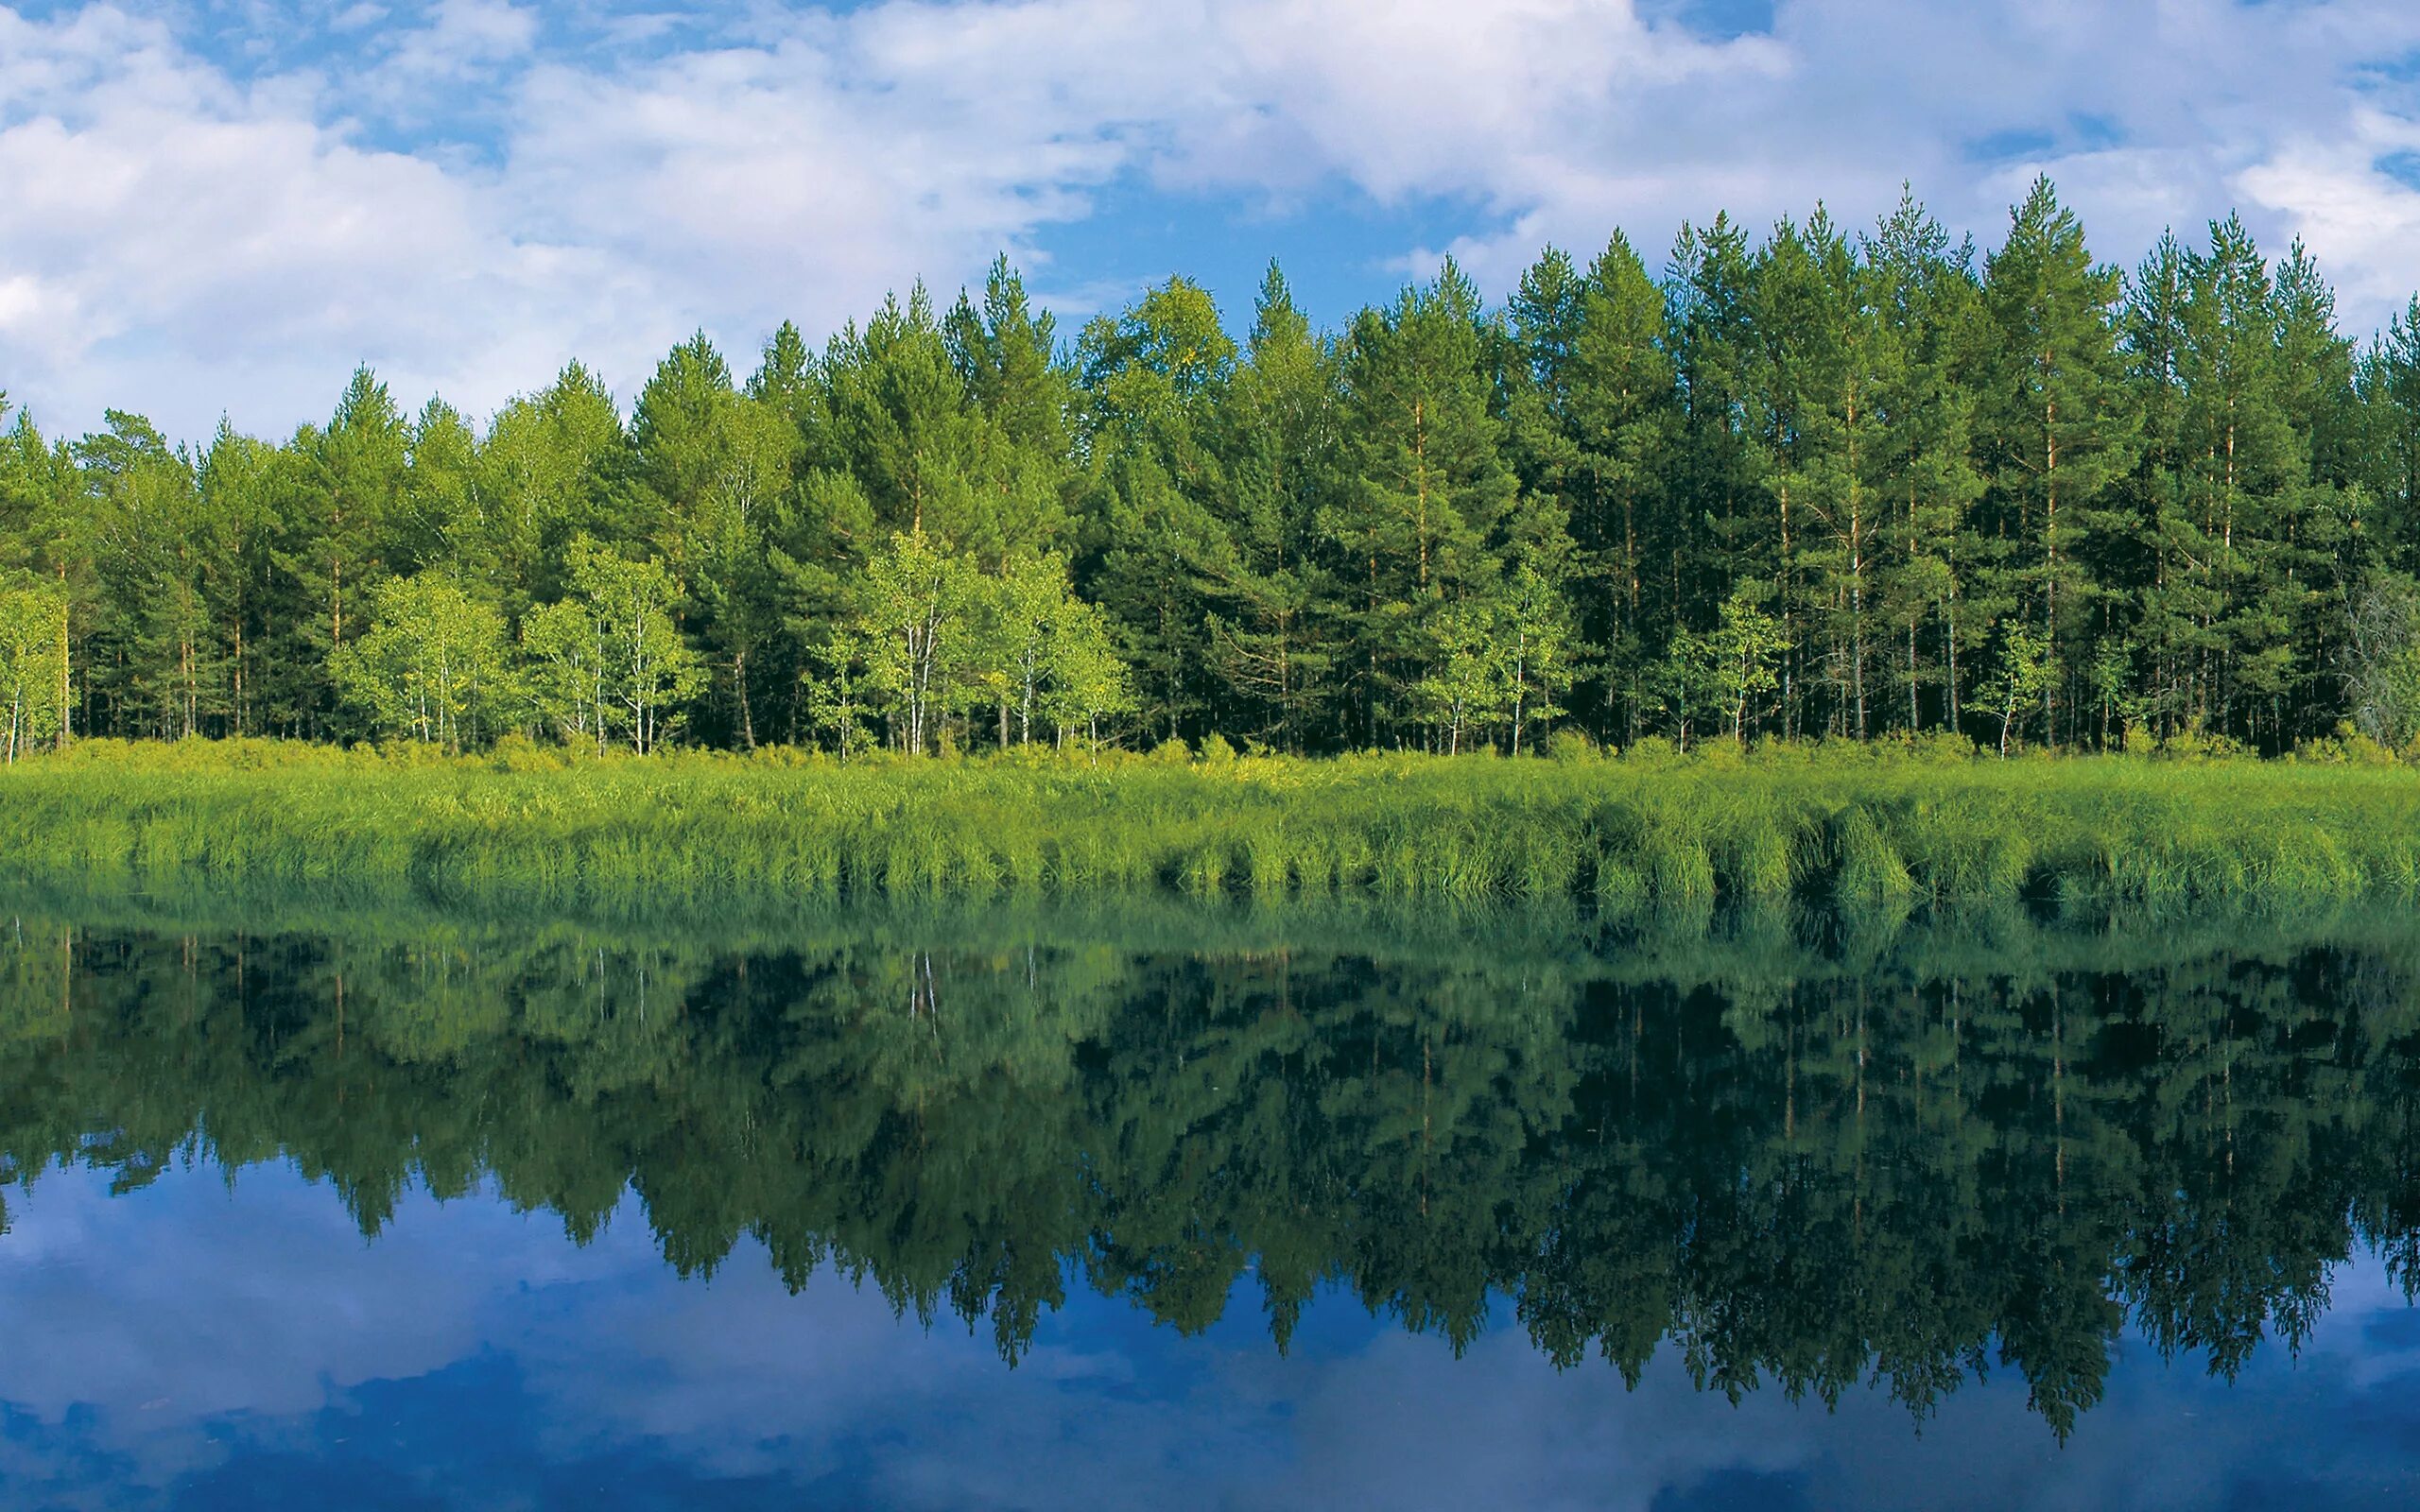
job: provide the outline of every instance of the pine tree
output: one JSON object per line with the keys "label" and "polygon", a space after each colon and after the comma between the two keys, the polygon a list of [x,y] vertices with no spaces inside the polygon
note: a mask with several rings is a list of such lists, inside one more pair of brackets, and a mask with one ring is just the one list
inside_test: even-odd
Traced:
{"label": "pine tree", "polygon": [[631,432],[633,478],[649,523],[647,544],[666,568],[683,600],[678,620],[701,649],[714,679],[717,735],[735,745],[754,748],[760,685],[793,689],[800,667],[787,660],[768,672],[766,652],[779,642],[786,627],[786,580],[776,552],[788,540],[797,507],[799,453],[804,441],[792,412],[739,393],[719,352],[700,335],[667,355],[639,397]]}
{"label": "pine tree", "polygon": [[104,431],[84,437],[74,449],[85,479],[94,533],[93,558],[98,593],[94,627],[98,657],[91,674],[102,729],[173,739],[201,734],[205,716],[217,713],[213,626],[201,576],[202,509],[192,461],[144,418],[112,410]]}
{"label": "pine tree", "polygon": [[[1977,396],[1971,382],[1980,302],[1968,247],[1952,251],[1945,231],[1906,193],[1862,246],[1863,275],[1878,326],[1876,406],[1884,421],[1879,485],[1892,518],[1883,527],[1888,556],[1879,573],[1879,614],[1905,634],[1906,729],[1919,731],[1937,721],[1955,730],[1959,722],[1958,677],[1962,653],[1977,643],[1981,627],[1962,604],[1986,550],[1972,517],[1984,485],[1972,458]],[[1928,715],[1923,693],[1927,684],[1939,690]]]}
{"label": "pine tree", "polygon": [[1816,693],[1800,677],[1822,679],[1831,729],[1864,738],[1872,712],[1866,679],[1875,638],[1869,627],[1884,516],[1883,484],[1890,460],[1884,397],[1900,380],[1896,352],[1869,298],[1870,282],[1847,240],[1820,210],[1803,229],[1786,222],[1777,231],[1758,268],[1757,324],[1765,338],[1758,384],[1768,427],[1778,538],[1777,567],[1781,633],[1804,653],[1784,665],[1784,728],[1794,730],[1808,724],[1799,708]]}
{"label": "pine tree", "polygon": [[326,670],[333,652],[365,629],[362,604],[389,570],[383,555],[402,502],[408,472],[410,429],[388,389],[367,368],[355,371],[326,429],[300,432],[292,445],[302,461],[285,518],[277,564],[287,588],[270,629],[271,654],[284,669],[276,700],[288,727],[302,732],[329,734],[341,724],[336,695]]}
{"label": "pine tree", "polygon": [[2275,271],[2272,295],[2278,325],[2278,365],[2286,420],[2304,462],[2300,477],[2289,481],[2292,491],[2279,559],[2291,582],[2302,585],[2301,610],[2291,630],[2295,682],[2290,725],[2276,733],[2281,746],[2289,736],[2328,733],[2340,701],[2332,668],[2342,659],[2352,594],[2370,566],[2370,543],[2361,528],[2369,502],[2364,490],[2363,419],[2356,387],[2354,345],[2338,333],[2335,296],[2305,245],[2298,238]]}
{"label": "pine tree", "polygon": [[1144,701],[1157,712],[1164,734],[1202,733],[1220,712],[1217,689],[1200,653],[1213,589],[1234,557],[1234,545],[1214,507],[1226,492],[1210,421],[1233,375],[1236,352],[1206,290],[1180,278],[1152,289],[1121,316],[1091,321],[1079,343],[1080,382],[1086,407],[1082,445],[1089,458],[1086,586],[1116,624]]}
{"label": "pine tree", "polygon": [[1682,550],[1670,500],[1681,425],[1664,299],[1628,241],[1617,233],[1589,267],[1564,388],[1569,426],[1578,449],[1577,485],[1572,494],[1571,529],[1582,557],[1580,639],[1606,652],[1597,697],[1605,711],[1599,732],[1633,735],[1642,711],[1640,675],[1659,651],[1661,616],[1651,612],[1645,586],[1651,562]]}
{"label": "pine tree", "polygon": [[2132,484],[2134,524],[2143,557],[2126,610],[2135,644],[2131,679],[2136,713],[2165,738],[2196,714],[2193,675],[2214,644],[2205,628],[2215,618],[2217,601],[2204,569],[2210,555],[2186,494],[2186,436],[2183,410],[2187,308],[2192,274],[2189,255],[2172,234],[2165,234],[2130,283],[2125,318],[2130,387],[2140,419],[2138,465]]}
{"label": "pine tree", "polygon": [[1288,749],[1331,736],[1336,713],[1330,681],[1335,586],[1319,559],[1313,521],[1336,472],[1339,435],[1339,376],[1333,350],[1315,335],[1273,263],[1258,293],[1246,361],[1237,368],[1212,416],[1227,500],[1225,525],[1200,575],[1205,596],[1206,660],[1220,683],[1220,727]]}
{"label": "pine tree", "polygon": [[2370,532],[2388,565],[2406,574],[2420,572],[2420,297],[2414,297],[2361,356],[2359,380],[2368,467],[2364,470],[2377,514]]}
{"label": "pine tree", "polygon": [[272,557],[281,510],[292,493],[293,457],[276,446],[235,433],[224,421],[202,460],[197,478],[202,509],[201,570],[225,673],[223,698],[227,732],[240,736],[257,730],[258,679],[254,671],[264,625],[263,614],[273,593]]}
{"label": "pine tree", "polygon": [[1356,323],[1343,359],[1345,442],[1338,490],[1322,508],[1320,529],[1361,604],[1348,622],[1360,726],[1373,742],[1383,732],[1403,734],[1413,714],[1404,692],[1426,674],[1420,627],[1440,606],[1491,587],[1500,575],[1502,555],[1513,542],[1519,485],[1504,457],[1503,425],[1491,409],[1476,289],[1449,260],[1434,284],[1406,290],[1388,311],[1366,311]]}
{"label": "pine tree", "polygon": [[2213,223],[2209,252],[2191,260],[2180,362],[2185,504],[2195,517],[2212,612],[2204,625],[2213,651],[2196,670],[2196,713],[2220,728],[2248,732],[2265,709],[2274,733],[2290,686],[2289,642],[2299,590],[2286,563],[2272,560],[2308,477],[2308,457],[2289,421],[2278,368],[2278,329],[2267,267],[2239,221]]}
{"label": "pine tree", "polygon": [[2133,466],[2137,431],[2127,403],[2115,316],[2123,279],[2116,269],[2092,262],[2081,226],[2047,179],[2037,179],[2023,204],[2013,211],[2009,237],[1985,264],[1985,301],[1996,348],[1981,419],[1996,526],[2010,548],[2004,571],[2018,610],[2041,627],[2047,680],[2040,706],[2047,740],[2054,745],[2074,732],[2059,723],[2070,700],[2062,696],[2065,681],[2083,665],[2097,582],[2092,568],[2100,535],[2111,526],[2109,490]]}
{"label": "pine tree", "polygon": [[[510,725],[599,750],[682,738],[741,747],[819,732],[852,749],[883,710],[902,749],[1171,736],[1322,752],[1359,745],[1530,750],[1568,707],[1597,733],[1627,742],[1662,718],[1685,741],[1711,721],[1737,738],[1952,730],[1988,744],[2114,745],[2204,730],[2278,752],[2341,725],[2407,738],[2412,581],[2420,573],[2420,301],[2358,353],[2307,248],[2270,264],[2233,216],[2198,250],[2166,236],[2129,279],[2092,261],[2079,222],[2037,181],[1988,258],[1951,238],[1909,195],[1866,235],[1846,235],[1820,210],[1755,245],[1726,216],[1683,230],[1659,281],[1618,234],[1586,266],[1549,248],[1494,311],[1456,267],[1322,335],[1271,266],[1240,351],[1205,288],[1177,278],[1089,325],[1069,351],[1005,259],[941,318],[920,285],[814,351],[794,324],[773,331],[744,387],[702,334],[676,347],[639,391],[628,428],[606,384],[576,363],[480,427],[439,399],[407,413],[367,369],[354,372],[330,420],[276,445],[220,427],[205,447],[181,447],[129,413],[69,446],[1,402],[0,566],[12,611],[9,751],[75,735],[399,734],[469,747]],[[441,621],[501,636],[500,694],[469,709],[433,675],[398,648],[453,644],[400,626]],[[920,671],[911,619],[939,583],[953,606]]]}
{"label": "pine tree", "polygon": [[[932,316],[929,295],[918,284],[905,304],[888,300],[859,333],[853,325],[832,340],[819,370],[831,428],[824,466],[863,491],[875,533],[926,534],[948,545],[994,541],[988,502],[980,497],[986,422],[972,403],[946,339]],[[858,542],[860,553],[879,549],[879,540]]]}
{"label": "pine tree", "polygon": [[963,292],[946,325],[947,345],[966,391],[977,407],[994,420],[1010,444],[1040,457],[1063,458],[1069,448],[1072,377],[1057,357],[1055,318],[1032,308],[1022,277],[1002,255],[989,269],[979,314]]}
{"label": "pine tree", "polygon": [[1777,576],[1784,549],[1778,535],[1779,516],[1766,487],[1767,457],[1755,433],[1754,373],[1759,337],[1754,328],[1753,296],[1756,271],[1745,236],[1726,215],[1719,215],[1709,227],[1683,227],[1666,272],[1667,322],[1682,412],[1669,524],[1648,572],[1662,587],[1659,619],[1675,629],[1709,630],[1736,582]]}

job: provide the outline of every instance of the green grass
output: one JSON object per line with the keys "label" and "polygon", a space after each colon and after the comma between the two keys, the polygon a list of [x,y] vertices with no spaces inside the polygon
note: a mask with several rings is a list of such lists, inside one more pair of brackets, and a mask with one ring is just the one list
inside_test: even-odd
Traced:
{"label": "green grass", "polygon": [[96,744],[0,771],[0,874],[145,887],[178,879],[499,905],[635,910],[696,902],[1098,897],[1146,890],[1202,898],[1592,904],[1615,912],[1703,913],[1721,905],[1821,897],[1888,914],[1928,903],[2002,903],[2023,897],[2159,910],[2218,900],[2297,907],[2322,902],[2407,903],[2420,896],[2420,769],[2298,762],[1945,759],[1854,746],[1555,761],[1365,756],[1337,760],[871,762],[845,766],[786,753],[570,763],[532,750],[449,762],[252,742],[174,746]]}

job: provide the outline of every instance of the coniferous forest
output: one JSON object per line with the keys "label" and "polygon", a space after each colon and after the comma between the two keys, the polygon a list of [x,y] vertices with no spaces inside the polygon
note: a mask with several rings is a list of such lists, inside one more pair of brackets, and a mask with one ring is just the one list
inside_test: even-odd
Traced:
{"label": "coniferous forest", "polygon": [[673,349],[624,410],[600,376],[576,362],[480,425],[437,398],[413,410],[364,369],[320,423],[276,441],[232,431],[183,446],[129,412],[78,438],[46,435],[22,411],[0,444],[0,721],[9,758],[86,737],[273,736],[481,747],[510,734],[596,750],[789,744],[924,752],[1212,738],[1276,751],[1535,749],[1565,730],[1613,744],[1952,734],[1989,748],[2104,749],[2180,738],[2273,751],[2352,731],[2400,749],[2420,733],[2420,301],[2374,340],[2344,333],[2325,276],[2299,244],[2273,257],[2232,217],[2115,266],[2044,180],[1990,248],[1955,240],[1912,199],[1863,231],[1818,212],[1758,234],[1724,216],[1682,230],[1659,266],[1621,236],[1587,259],[1548,249],[1496,309],[1453,266],[1333,332],[1314,327],[1272,266],[1238,342],[1207,290],[1178,277],[1066,338],[1003,260],[979,292],[938,301],[920,286],[815,350],[788,324],[739,365],[700,335]]}

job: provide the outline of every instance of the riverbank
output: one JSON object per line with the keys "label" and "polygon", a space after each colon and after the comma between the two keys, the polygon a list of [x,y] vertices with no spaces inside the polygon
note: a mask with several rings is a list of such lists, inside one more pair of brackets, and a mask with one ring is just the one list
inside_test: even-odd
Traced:
{"label": "riverbank", "polygon": [[1411,757],[933,761],[838,763],[778,752],[751,759],[704,753],[572,764],[533,749],[483,758],[409,759],[262,742],[165,747],[96,744],[0,771],[0,869],[24,881],[233,884],[415,894],[438,902],[596,907],[818,898],[963,899],[1118,894],[1580,902],[1624,912],[1807,897],[1885,906],[2044,900],[2162,907],[2215,901],[2396,902],[2420,900],[2420,770],[2394,765],[2104,757],[2005,762],[1858,747],[1543,760]]}

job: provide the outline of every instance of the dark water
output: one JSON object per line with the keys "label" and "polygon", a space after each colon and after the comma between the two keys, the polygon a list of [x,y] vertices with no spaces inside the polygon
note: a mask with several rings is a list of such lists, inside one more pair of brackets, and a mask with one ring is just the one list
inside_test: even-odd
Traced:
{"label": "dark water", "polygon": [[164,915],[0,911],[0,1507],[1198,1507],[2405,1506],[2420,1485],[2420,948],[2396,920],[2083,929],[2003,920],[1897,931],[1793,919],[1733,922],[1716,937],[1609,938],[1522,921],[885,919],[687,932],[275,917],[200,927]]}

